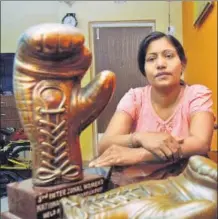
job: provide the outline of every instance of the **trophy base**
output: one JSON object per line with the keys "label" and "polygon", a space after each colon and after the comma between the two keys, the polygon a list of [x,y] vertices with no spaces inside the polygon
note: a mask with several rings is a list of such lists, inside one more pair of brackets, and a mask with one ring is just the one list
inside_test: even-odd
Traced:
{"label": "trophy base", "polygon": [[46,187],[34,187],[32,183],[32,179],[25,180],[20,182],[11,183],[7,185],[8,203],[9,211],[1,214],[1,219],[61,219],[60,216],[61,210],[60,199],[72,195],[80,195],[84,197],[87,196],[92,195],[103,192],[105,180],[103,176],[87,174],[84,174],[84,179],[76,182]]}

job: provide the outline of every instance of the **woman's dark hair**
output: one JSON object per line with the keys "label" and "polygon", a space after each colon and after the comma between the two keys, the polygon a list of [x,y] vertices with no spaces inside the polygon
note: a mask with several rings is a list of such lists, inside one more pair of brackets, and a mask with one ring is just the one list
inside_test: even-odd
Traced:
{"label": "woman's dark hair", "polygon": [[166,37],[171,43],[175,48],[182,63],[186,65],[187,61],[185,53],[182,45],[181,44],[174,36],[157,31],[151,33],[144,38],[140,44],[138,52],[138,66],[141,73],[146,77],[146,73],[144,68],[146,55],[148,47],[152,41],[157,40],[161,38]]}

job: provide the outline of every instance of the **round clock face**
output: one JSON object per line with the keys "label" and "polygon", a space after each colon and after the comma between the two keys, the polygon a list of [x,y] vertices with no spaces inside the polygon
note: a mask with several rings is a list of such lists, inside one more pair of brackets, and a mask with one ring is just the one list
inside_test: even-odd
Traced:
{"label": "round clock face", "polygon": [[67,24],[71,25],[75,27],[77,25],[77,21],[75,17],[71,15],[67,15],[63,18],[63,22],[61,23],[66,24]]}

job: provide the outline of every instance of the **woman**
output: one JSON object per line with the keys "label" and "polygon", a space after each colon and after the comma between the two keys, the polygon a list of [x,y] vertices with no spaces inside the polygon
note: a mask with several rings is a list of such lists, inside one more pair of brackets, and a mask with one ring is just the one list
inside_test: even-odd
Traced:
{"label": "woman", "polygon": [[206,87],[202,85],[196,85],[188,86],[181,82],[180,78],[186,66],[187,62],[183,47],[175,37],[159,32],[152,32],[140,44],[138,55],[138,63],[141,73],[146,77],[149,84],[148,86],[131,89],[121,99],[104,135],[99,143],[98,148],[100,156],[95,160],[90,163],[90,167],[115,166],[112,172],[111,178],[114,184],[118,186],[127,184],[147,179],[163,178],[169,175],[178,174],[182,169],[180,165],[186,159],[193,155],[206,155],[210,148],[213,131],[214,121],[214,116],[212,112],[212,106],[211,91]]}

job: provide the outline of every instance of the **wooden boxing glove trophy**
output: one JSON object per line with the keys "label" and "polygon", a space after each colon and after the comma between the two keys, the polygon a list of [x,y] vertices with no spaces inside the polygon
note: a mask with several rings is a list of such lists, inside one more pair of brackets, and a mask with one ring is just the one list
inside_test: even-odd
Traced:
{"label": "wooden boxing glove trophy", "polygon": [[14,64],[14,72],[13,76],[14,92],[17,108],[25,131],[31,143],[32,153],[32,179],[18,183],[13,183],[8,186],[8,192],[9,212],[3,214],[3,218],[12,218],[12,215],[17,218],[27,219],[50,218],[59,218],[59,199],[69,195],[83,193],[90,194],[86,191],[95,189],[100,186],[100,190],[96,190],[92,194],[98,193],[102,188],[103,178],[99,176],[87,176],[83,174],[82,167],[82,162],[79,137],[81,133],[89,124],[93,122],[106,106],[111,98],[115,88],[115,74],[109,71],[104,71],[100,73],[85,87],[81,89],[81,80],[89,67],[91,63],[92,57],[89,51],[84,45],[84,37],[79,30],[68,25],[58,24],[42,24],[30,28],[22,35],[19,41]]}

